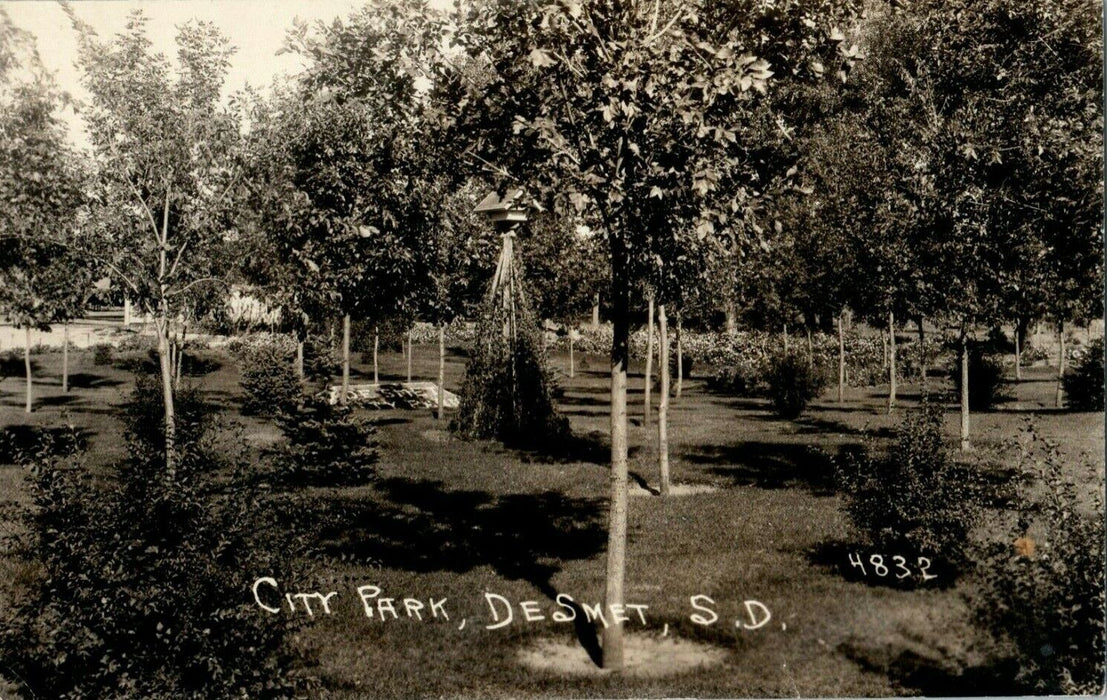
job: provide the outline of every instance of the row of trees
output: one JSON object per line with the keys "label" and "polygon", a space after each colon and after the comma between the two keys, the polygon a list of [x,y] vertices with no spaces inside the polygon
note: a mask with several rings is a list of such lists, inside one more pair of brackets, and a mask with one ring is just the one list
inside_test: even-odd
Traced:
{"label": "row of trees", "polygon": [[[264,97],[250,92],[224,100],[220,94],[232,51],[213,26],[195,21],[179,28],[176,64],[152,48],[139,12],[121,34],[104,41],[67,8],[80,40],[80,68],[91,99],[82,111],[94,152],[86,163],[68,148],[55,114],[62,99],[42,73],[19,83],[22,38],[5,16],[0,40],[3,116],[3,242],[4,307],[23,325],[57,322],[74,314],[88,281],[67,274],[73,264],[110,275],[155,322],[165,412],[166,474],[176,470],[173,356],[185,330],[235,282],[249,283],[277,307],[301,344],[312,330],[342,320],[343,389],[348,385],[350,324],[427,319],[443,327],[482,294],[499,241],[471,213],[485,189],[522,186],[537,209],[527,263],[547,281],[535,303],[542,316],[562,319],[583,312],[603,290],[615,332],[611,357],[611,488],[606,605],[622,605],[627,513],[627,375],[629,331],[644,298],[657,305],[664,338],[668,319],[722,308],[731,324],[740,310],[768,325],[830,325],[848,307],[891,329],[904,319],[956,325],[966,373],[968,337],[982,323],[1050,316],[1061,322],[1100,314],[1101,98],[1096,14],[1087,3],[1053,0],[1029,8],[1014,0],[920,1],[908,9],[847,0],[769,5],[745,2],[471,0],[447,16],[417,0],[375,1],[342,20],[290,30],[286,48],[305,59],[302,75]],[[622,628],[604,629],[604,666],[622,666]],[[968,397],[964,397],[962,442],[968,444]]]}

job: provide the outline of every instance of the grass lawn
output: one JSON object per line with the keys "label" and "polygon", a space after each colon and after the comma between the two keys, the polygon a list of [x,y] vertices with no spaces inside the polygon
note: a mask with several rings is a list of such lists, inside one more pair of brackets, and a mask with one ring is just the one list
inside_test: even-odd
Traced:
{"label": "grass lawn", "polygon": [[[672,404],[670,434],[674,482],[716,487],[712,492],[666,499],[648,496],[630,498],[626,602],[645,605],[646,624],[628,623],[628,634],[698,640],[726,651],[723,664],[664,678],[574,677],[533,671],[519,664],[518,655],[541,639],[577,639],[574,624],[549,620],[559,593],[588,604],[602,602],[606,521],[607,358],[579,354],[576,378],[566,377],[567,357],[554,356],[564,393],[559,401],[581,441],[559,459],[451,439],[428,411],[377,412],[381,448],[378,478],[373,487],[312,489],[310,504],[345,513],[340,526],[315,524],[309,509],[299,524],[319,542],[319,555],[307,562],[309,590],[338,591],[330,614],[308,619],[297,640],[318,658],[319,697],[517,696],[817,696],[972,693],[998,689],[973,685],[980,635],[972,627],[962,593],[967,583],[908,591],[847,579],[838,571],[846,562],[824,554],[852,538],[832,487],[830,455],[870,434],[886,439],[900,417],[885,414],[883,388],[851,389],[841,407],[833,401],[833,388],[795,422],[775,419],[764,401],[714,395],[696,378],[686,381],[683,396]],[[0,387],[0,425],[57,425],[67,420],[88,432],[95,466],[115,459],[122,449],[115,409],[134,381],[127,372],[93,364],[90,352],[72,353],[72,392],[60,392],[60,354],[37,355],[36,413],[23,414],[21,364],[6,363]],[[980,451],[994,450],[1032,414],[1040,434],[1058,440],[1079,482],[1096,491],[1103,474],[1103,415],[1055,412],[1050,368],[1027,370],[1011,405],[973,416],[974,443]],[[446,598],[447,619],[394,619],[366,618],[356,587],[377,585],[381,596],[422,600]],[[631,367],[631,469],[636,483],[657,483],[652,436],[642,425],[642,369]],[[235,415],[241,402],[236,367],[228,358],[220,369],[195,381]],[[25,500],[20,468],[0,465],[0,487],[8,500]],[[708,627],[691,622],[691,596],[709,596],[720,619]],[[756,600],[771,611],[771,621],[756,630],[737,628],[734,621],[747,618],[746,600]],[[486,592],[512,602],[514,622],[493,630]],[[436,347],[416,347],[415,377],[429,380],[437,374]],[[279,436],[269,422],[245,416],[248,440],[261,447]],[[398,353],[381,354],[381,380],[405,378],[407,365]],[[456,391],[463,372],[464,356],[448,356],[446,387]],[[535,601],[546,620],[525,622],[521,601]],[[903,409],[918,402],[918,387],[909,383],[900,394]],[[947,414],[949,435],[956,435],[958,417],[952,404]],[[12,563],[0,560],[0,580],[12,579]],[[371,378],[371,367],[358,362],[356,376]]]}

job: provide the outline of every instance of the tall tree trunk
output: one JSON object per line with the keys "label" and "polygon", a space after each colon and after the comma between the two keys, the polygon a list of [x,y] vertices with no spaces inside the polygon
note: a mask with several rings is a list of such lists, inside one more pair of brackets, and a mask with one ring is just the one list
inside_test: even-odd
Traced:
{"label": "tall tree trunk", "polygon": [[654,300],[651,293],[648,300],[647,346],[645,362],[644,383],[644,403],[643,426],[648,429],[651,421],[651,401],[652,379],[653,347],[654,309]]}
{"label": "tall tree trunk", "polygon": [[735,335],[737,332],[737,311],[733,302],[728,302],[725,308],[725,330],[728,335]]}
{"label": "tall tree trunk", "polygon": [[304,369],[304,347],[305,343],[303,340],[297,339],[296,347],[295,366],[296,375],[300,381],[303,381],[305,376]]}
{"label": "tall tree trunk", "polygon": [[438,396],[437,417],[439,421],[444,420],[444,395],[445,391],[444,386],[445,362],[445,344],[444,339],[445,327],[445,323],[440,323],[438,336],[439,354],[438,379]]}
{"label": "tall tree trunk", "polygon": [[569,367],[569,378],[575,378],[575,368],[574,345],[573,332],[571,327],[568,332]]}
{"label": "tall tree trunk", "polygon": [[[610,611],[616,606],[621,609],[624,605],[628,497],[627,484],[627,404],[626,395],[629,329],[629,284],[625,276],[626,254],[617,238],[612,243],[613,278],[612,287],[613,341],[611,359],[611,398],[610,402],[611,434],[611,450],[610,497],[604,607]],[[603,628],[603,668],[611,670],[622,670],[624,662],[623,626],[617,618],[613,623]]]}
{"label": "tall tree trunk", "polygon": [[842,315],[840,313],[837,320],[838,334],[838,390],[837,399],[839,404],[844,404],[844,391],[846,376],[844,333],[844,328]]}
{"label": "tall tree trunk", "polygon": [[660,394],[658,412],[658,455],[660,479],[660,491],[662,496],[668,496],[670,491],[670,472],[667,428],[670,378],[668,328],[665,305],[661,304],[658,308],[659,332],[659,352]]}
{"label": "tall tree trunk", "polygon": [[69,361],[69,323],[67,319],[63,324],[63,349],[62,382],[62,389],[63,393],[68,393]]}
{"label": "tall tree trunk", "polygon": [[890,382],[887,406],[888,413],[892,413],[896,405],[897,384],[895,332],[894,314],[890,311],[888,316],[889,326],[888,334],[889,340],[888,348],[889,356],[889,382]]}
{"label": "tall tree trunk", "polygon": [[408,334],[408,344],[407,367],[407,380],[410,384],[412,380],[412,370],[414,346],[413,345],[413,329],[409,329]]}
{"label": "tall tree trunk", "polygon": [[917,326],[919,346],[919,356],[920,374],[921,390],[923,395],[928,395],[928,360],[925,342],[924,320],[924,316],[919,316],[917,320]]}
{"label": "tall tree trunk", "polygon": [[679,399],[682,393],[683,377],[682,337],[682,314],[679,310],[676,317],[676,349],[677,371],[677,378],[675,392],[675,397]]}
{"label": "tall tree trunk", "polygon": [[806,327],[806,341],[807,353],[809,364],[813,364],[814,357],[813,344],[812,333],[810,327]]}
{"label": "tall tree trunk", "polygon": [[1016,381],[1021,381],[1022,377],[1021,368],[1021,344],[1020,331],[1021,321],[1016,320],[1014,331],[1014,349],[1015,371],[1015,377]]}
{"label": "tall tree trunk", "polygon": [[31,413],[33,410],[33,385],[32,368],[30,356],[31,340],[31,329],[29,325],[25,327],[25,339],[24,356],[25,364],[26,386],[25,413]]}
{"label": "tall tree trunk", "polygon": [[132,309],[131,302],[129,297],[125,297],[123,311],[123,327],[130,327],[132,320]]}
{"label": "tall tree trunk", "polygon": [[786,323],[782,324],[783,336],[783,345],[784,353],[788,354],[790,350],[789,346],[790,342],[788,327]]}
{"label": "tall tree trunk", "polygon": [[594,302],[592,310],[592,328],[598,328],[600,324],[600,294],[596,293],[594,297]]}
{"label": "tall tree trunk", "polygon": [[1058,328],[1059,342],[1059,356],[1056,391],[1056,408],[1062,408],[1064,404],[1063,386],[1062,381],[1065,373],[1066,367],[1065,326],[1063,317],[1059,322]]}
{"label": "tall tree trunk", "polygon": [[960,403],[960,450],[965,451],[970,448],[970,419],[969,396],[969,360],[967,326],[967,321],[963,319],[960,336],[960,368],[961,380]]}
{"label": "tall tree trunk", "polygon": [[378,355],[379,345],[379,332],[375,326],[374,331],[373,362],[374,385],[379,385]]}
{"label": "tall tree trunk", "polygon": [[345,314],[343,318],[342,341],[342,378],[339,401],[340,405],[344,406],[347,404],[350,381],[350,360],[349,356],[350,338],[350,328],[351,320],[349,314]]}

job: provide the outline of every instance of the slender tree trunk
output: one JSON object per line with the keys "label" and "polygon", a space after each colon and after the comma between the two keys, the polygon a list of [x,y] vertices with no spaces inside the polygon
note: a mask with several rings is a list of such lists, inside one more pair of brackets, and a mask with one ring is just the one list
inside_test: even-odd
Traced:
{"label": "slender tree trunk", "polygon": [[787,323],[782,325],[783,335],[783,348],[785,354],[789,353],[790,349],[790,340]]}
{"label": "slender tree trunk", "polygon": [[181,343],[176,343],[175,347],[174,384],[175,390],[178,386],[179,388],[182,371],[184,348],[183,342]]}
{"label": "slender tree trunk", "polygon": [[888,346],[889,358],[889,381],[890,383],[887,407],[888,413],[892,413],[896,405],[897,384],[895,332],[894,317],[893,312],[889,312],[888,318],[889,322],[889,328],[888,332],[889,342]]}
{"label": "slender tree trunk", "polygon": [[677,371],[677,378],[675,392],[675,397],[679,399],[682,393],[683,375],[682,338],[682,313],[678,311],[676,318],[676,349]]}
{"label": "slender tree trunk", "polygon": [[658,413],[658,454],[660,478],[660,491],[662,496],[668,496],[670,491],[670,473],[668,439],[668,415],[670,378],[668,328],[665,304],[660,304],[658,310],[660,340],[659,351],[660,394]]}
{"label": "slender tree trunk", "polygon": [[304,349],[305,341],[297,339],[296,347],[295,366],[296,375],[300,381],[303,381],[305,376],[304,369]]}
{"label": "slender tree trunk", "polygon": [[375,327],[374,332],[373,359],[373,363],[374,385],[379,385],[378,353],[379,347],[379,332]]}
{"label": "slender tree trunk", "polygon": [[31,329],[29,325],[25,327],[25,341],[24,356],[25,364],[26,386],[25,413],[31,413],[33,410],[33,385],[32,368],[30,356],[31,340]]}
{"label": "slender tree trunk", "polygon": [[409,328],[408,335],[408,345],[407,368],[407,381],[412,383],[412,370],[414,346],[413,345],[413,330]]}
{"label": "slender tree trunk", "polygon": [[598,328],[600,324],[600,294],[596,293],[594,297],[594,302],[592,310],[592,328]]}
{"label": "slender tree trunk", "polygon": [[1063,317],[1059,322],[1058,328],[1059,342],[1059,356],[1056,391],[1056,408],[1062,408],[1064,404],[1064,397],[1062,381],[1065,373],[1066,367],[1065,326]]}
{"label": "slender tree trunk", "polygon": [[349,357],[350,337],[350,314],[343,315],[342,342],[342,378],[339,403],[344,406],[347,404],[350,381],[350,361]]}
{"label": "slender tree trunk", "polygon": [[438,340],[439,350],[438,383],[438,413],[437,417],[439,421],[444,420],[444,395],[445,391],[444,386],[445,362],[445,344],[444,339],[445,327],[445,323],[440,323],[439,328]]}
{"label": "slender tree trunk", "polygon": [[1014,329],[1014,349],[1015,371],[1015,377],[1016,381],[1021,381],[1022,377],[1021,368],[1021,352],[1020,321],[1016,321]]}
{"label": "slender tree trunk", "polygon": [[67,319],[63,324],[63,351],[62,382],[62,389],[63,393],[68,393],[69,361],[69,323]]}
{"label": "slender tree trunk", "polygon": [[571,327],[568,333],[569,366],[569,378],[575,378],[575,368],[574,345],[573,332]]}
{"label": "slender tree trunk", "polygon": [[[612,286],[613,340],[611,360],[611,394],[610,407],[611,429],[611,468],[610,481],[611,491],[609,515],[604,606],[610,611],[615,607],[622,608],[624,604],[628,497],[627,484],[628,467],[627,462],[627,405],[626,396],[629,326],[629,284],[625,277],[626,253],[616,239],[612,244],[613,275]],[[623,629],[621,620],[617,619],[603,628],[603,668],[611,670],[622,670],[624,663]]]}
{"label": "slender tree trunk", "polygon": [[814,357],[813,344],[812,333],[809,327],[806,330],[806,335],[807,353],[809,364],[813,364]]}
{"label": "slender tree trunk", "polygon": [[839,404],[844,404],[844,391],[846,376],[845,349],[844,338],[844,327],[842,315],[840,314],[837,319],[838,335],[838,390],[837,399]]}
{"label": "slender tree trunk", "polygon": [[923,395],[928,395],[928,360],[925,342],[924,317],[920,316],[917,320],[917,326],[919,346],[920,382]]}
{"label": "slender tree trunk", "polygon": [[886,334],[883,329],[879,330],[882,346],[882,370],[887,372],[888,364],[888,347]]}
{"label": "slender tree trunk", "polygon": [[169,480],[175,479],[176,461],[176,432],[175,411],[169,336],[168,320],[163,311],[162,317],[157,324],[159,365],[162,383],[165,429],[166,465],[166,475]]}
{"label": "slender tree trunk", "polygon": [[131,302],[129,297],[125,297],[123,311],[123,327],[130,327],[132,320],[132,311]]}
{"label": "slender tree trunk", "polygon": [[654,309],[654,300],[651,293],[648,302],[647,345],[647,349],[645,361],[644,384],[644,405],[643,426],[648,429],[651,421],[651,401],[652,379],[653,347]]}
{"label": "slender tree trunk", "polygon": [[180,340],[177,346],[176,353],[176,361],[174,381],[174,387],[179,386],[182,373],[183,361],[185,350],[187,331],[187,325],[183,325]]}
{"label": "slender tree trunk", "polygon": [[969,396],[969,360],[967,326],[967,321],[963,320],[960,336],[960,368],[961,380],[960,403],[960,450],[965,451],[970,448],[970,419]]}

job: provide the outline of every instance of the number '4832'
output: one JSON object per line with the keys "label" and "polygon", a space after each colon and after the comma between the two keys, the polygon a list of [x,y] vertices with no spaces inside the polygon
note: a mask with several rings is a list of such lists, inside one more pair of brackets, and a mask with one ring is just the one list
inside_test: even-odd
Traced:
{"label": "number '4832'", "polygon": [[909,567],[907,558],[899,555],[886,556],[881,554],[870,554],[866,561],[858,553],[853,552],[849,553],[849,562],[852,567],[858,568],[863,576],[892,577],[896,579],[905,579],[917,574],[924,582],[937,578],[936,574],[929,573],[932,563],[930,559],[924,556],[917,556],[913,564]]}

